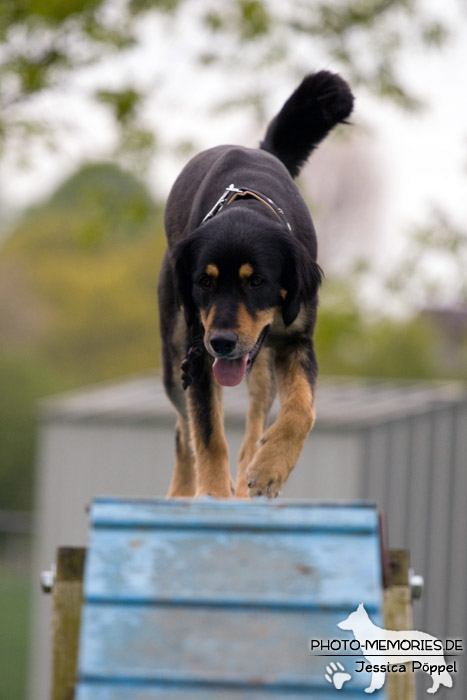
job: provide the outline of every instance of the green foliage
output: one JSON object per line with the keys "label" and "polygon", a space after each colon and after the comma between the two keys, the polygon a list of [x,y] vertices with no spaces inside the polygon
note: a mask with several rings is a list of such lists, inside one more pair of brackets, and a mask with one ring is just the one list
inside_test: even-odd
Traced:
{"label": "green foliage", "polygon": [[[303,75],[311,69],[306,52],[295,52],[295,43],[304,47],[309,40],[310,53],[319,51],[324,65],[330,57],[339,70],[343,72],[355,90],[361,85],[377,96],[412,111],[422,106],[417,96],[409,90],[397,68],[397,59],[406,47],[441,48],[449,37],[448,29],[441,21],[428,15],[419,0],[346,0],[309,3],[292,2],[283,4],[275,10],[270,3],[238,0],[222,8],[206,12],[204,19],[205,25],[214,34],[225,34],[226,41],[222,49],[206,51],[201,57],[203,65],[222,64],[232,72],[238,68],[244,71],[246,66],[257,75],[275,68],[279,71],[287,70],[293,75]],[[249,43],[255,45],[249,53]],[[262,99],[259,88],[257,96]]]}
{"label": "green foliage", "polygon": [[26,685],[27,675],[24,671],[27,667],[28,637],[30,623],[29,616],[31,592],[31,584],[27,576],[23,574],[15,574],[0,569],[0,618],[2,622],[0,626],[0,698],[22,700],[26,697]]}
{"label": "green foliage", "polygon": [[46,124],[35,118],[31,111],[26,119],[16,108],[25,104],[37,94],[58,86],[74,71],[102,57],[104,49],[121,51],[134,45],[134,28],[129,24],[108,18],[109,13],[101,11],[105,0],[27,0],[20,2],[0,1],[0,41],[2,45],[0,60],[0,150],[10,136],[28,137],[48,130]]}
{"label": "green foliage", "polygon": [[321,295],[321,302],[315,337],[316,347],[320,370],[324,374],[395,378],[405,377],[418,378],[434,378],[441,374],[435,351],[435,333],[428,323],[416,318],[401,320],[382,316],[376,317],[358,302],[355,279],[348,281],[337,280],[325,282]]}
{"label": "green foliage", "polygon": [[271,29],[271,23],[272,19],[270,14],[266,7],[266,3],[258,0],[237,0],[237,2],[231,3],[227,6],[224,5],[221,9],[211,10],[204,15],[203,20],[206,28],[213,32],[224,32],[234,36],[242,41],[248,41],[268,34]]}
{"label": "green foliage", "polygon": [[137,109],[141,102],[141,95],[133,89],[130,88],[119,91],[103,90],[98,90],[96,94],[97,99],[105,104],[107,104],[113,109],[117,122],[126,123],[134,116]]}
{"label": "green foliage", "polygon": [[37,422],[36,401],[43,396],[68,386],[67,382],[52,369],[50,364],[31,354],[7,352],[3,351],[0,356],[0,509],[5,508],[31,509],[33,504],[32,496],[35,441],[35,434]]}
{"label": "green foliage", "polygon": [[70,374],[80,383],[102,380],[150,368],[158,362],[159,346],[157,327],[157,271],[161,261],[162,243],[157,237],[148,235],[139,241],[99,255],[85,254],[42,259],[37,267],[36,282],[41,294],[54,309],[55,318],[39,347],[42,356],[51,358],[55,366]]}
{"label": "green foliage", "polygon": [[446,295],[455,298],[460,305],[467,303],[467,277],[465,273],[467,266],[467,230],[450,219],[448,215],[437,207],[428,212],[427,223],[416,228],[409,238],[408,246],[402,261],[388,276],[386,282],[387,288],[390,293],[403,299],[417,299],[419,306],[427,306],[435,304]]}
{"label": "green foliage", "polygon": [[104,164],[85,167],[60,187],[47,204],[29,213],[8,239],[4,247],[4,256],[12,267],[20,262],[25,268],[25,276],[45,311],[42,331],[32,345],[41,357],[52,361],[59,370],[81,383],[114,377],[153,366],[157,360],[158,349],[156,304],[157,294],[157,273],[165,245],[160,212],[143,186],[132,176],[113,166]]}
{"label": "green foliage", "polygon": [[158,10],[171,13],[175,11],[181,3],[181,0],[129,0],[129,7],[131,14],[135,16],[153,10]]}
{"label": "green foliage", "polygon": [[161,212],[142,185],[132,176],[111,165],[103,164],[85,167],[61,186],[47,203],[28,213],[9,236],[0,252],[0,333],[3,351],[0,358],[0,507],[28,508],[32,507],[32,482],[37,399],[60,390],[153,368],[159,362],[159,347],[157,305],[157,276],[165,246]]}
{"label": "green foliage", "polygon": [[[318,51],[324,66],[330,58],[356,88],[361,84],[378,96],[410,109],[421,106],[416,96],[409,91],[402,76],[397,72],[396,60],[406,45],[440,48],[450,36],[444,23],[424,9],[422,0],[347,0],[306,3],[295,1],[275,5],[264,0],[233,0],[223,4],[209,2],[190,7],[190,20],[194,36],[207,34],[209,50],[198,50],[199,67],[205,70],[214,65],[228,70],[231,77],[254,73],[258,87],[262,84],[261,76],[275,67],[295,77],[311,70],[305,50],[295,51],[295,44],[306,40],[314,51]],[[115,7],[101,0],[28,0],[18,3],[3,0],[0,5],[0,40],[3,44],[0,60],[0,147],[11,135],[34,136],[50,126],[35,119],[31,111],[26,119],[16,107],[24,104],[39,93],[65,85],[70,75],[84,66],[97,64],[111,54],[121,56],[139,42],[138,28],[144,19],[163,15],[171,20],[173,31],[185,21],[189,3],[182,0],[124,0]],[[155,141],[143,118],[147,102],[153,97],[155,85],[161,86],[161,76],[154,82],[155,70],[148,67],[147,90],[131,85],[101,85],[100,89],[89,89],[95,99],[109,106],[124,143],[118,155],[140,151],[145,155],[154,149]],[[257,100],[265,99],[258,88]],[[166,79],[173,79],[171,70]]]}
{"label": "green foliage", "polygon": [[[129,173],[117,167],[112,163],[94,163],[83,166],[60,186],[44,206],[45,210],[57,206],[64,209],[68,208],[77,211],[83,207],[94,206],[94,202],[99,202],[99,207],[105,207],[105,213],[109,215],[114,207],[120,216],[128,207],[132,211],[136,205],[143,216],[151,216],[155,208],[153,200],[142,183]],[[128,223],[132,226],[136,221],[132,218]]]}
{"label": "green foliage", "polygon": [[26,0],[22,2],[10,2],[6,1],[2,2],[2,16],[6,19],[13,23],[24,22],[24,23],[42,21],[52,25],[59,24],[71,16],[78,14],[93,13],[103,4],[102,0],[67,0],[66,4],[59,0]]}
{"label": "green foliage", "polygon": [[148,227],[154,225],[157,209],[146,189],[135,177],[111,164],[92,164],[82,168],[59,188],[47,203],[34,209],[24,217],[6,244],[5,250],[41,253],[101,250],[113,247],[126,241],[134,241],[147,233]]}

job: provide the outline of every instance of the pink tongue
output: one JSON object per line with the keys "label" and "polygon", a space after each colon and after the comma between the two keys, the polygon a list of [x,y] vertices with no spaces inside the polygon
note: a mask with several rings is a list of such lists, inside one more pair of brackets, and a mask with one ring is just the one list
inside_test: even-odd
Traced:
{"label": "pink tongue", "polygon": [[245,375],[247,366],[248,355],[247,355],[235,360],[231,360],[216,358],[213,365],[213,371],[215,378],[220,385],[225,386],[235,386],[239,384]]}

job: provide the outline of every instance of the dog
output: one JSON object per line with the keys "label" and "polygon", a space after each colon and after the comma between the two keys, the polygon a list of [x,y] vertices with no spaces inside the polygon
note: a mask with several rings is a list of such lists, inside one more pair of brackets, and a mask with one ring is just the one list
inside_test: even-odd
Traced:
{"label": "dog", "polygon": [[[387,666],[392,664],[399,668],[401,664],[414,663],[414,669],[424,670],[431,675],[434,684],[426,691],[431,694],[435,693],[441,685],[451,688],[454,682],[447,669],[448,667],[442,653],[437,653],[443,649],[442,641],[426,633],[412,630],[408,631],[396,631],[384,629],[377,626],[372,622],[362,603],[346,619],[337,624],[340,629],[351,631],[360,645],[362,652],[372,668],[370,687],[364,689],[366,693],[371,693],[383,686],[385,681]],[[376,651],[376,653],[365,651],[368,647]],[[432,657],[425,651],[434,651]],[[394,649],[394,654],[390,654],[390,650]],[[402,652],[398,651],[399,645]]]}
{"label": "dog", "polygon": [[[176,409],[176,465],[167,497],[213,496],[222,498],[264,496],[276,498],[295,464],[315,419],[314,398],[317,369],[313,337],[322,272],[317,262],[317,241],[310,213],[293,180],[312,151],[338,123],[346,122],[353,108],[353,96],[347,83],[338,75],[322,70],[305,78],[269,125],[259,148],[224,145],[210,148],[192,158],[175,181],[166,203],[165,222],[168,248],[162,264],[158,289],[164,389]],[[230,476],[228,449],[223,428],[222,388],[239,384],[247,375],[249,404],[235,487]],[[281,408],[275,423],[265,431],[267,417],[278,386]]]}

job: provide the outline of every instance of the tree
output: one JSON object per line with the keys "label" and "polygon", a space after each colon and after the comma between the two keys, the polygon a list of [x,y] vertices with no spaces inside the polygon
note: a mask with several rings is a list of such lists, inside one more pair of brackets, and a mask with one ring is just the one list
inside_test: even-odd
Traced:
{"label": "tree", "polygon": [[13,229],[0,251],[0,508],[31,508],[32,500],[37,400],[44,396],[88,383],[122,376],[155,367],[159,361],[159,340],[157,330],[157,274],[165,246],[160,209],[151,199],[146,189],[134,176],[108,163],[84,167],[60,186],[48,201],[26,213]]}
{"label": "tree", "polygon": [[[165,247],[160,208],[155,205],[144,186],[135,177],[113,165],[98,164],[85,167],[61,185],[47,202],[27,213],[11,233],[1,251],[0,262],[3,283],[0,287],[0,331],[5,349],[19,356],[37,356],[44,362],[52,362],[56,370],[80,383],[96,381],[138,371],[156,365],[159,359],[156,304],[157,292],[157,274]],[[19,310],[11,313],[11,298],[20,299]]]}
{"label": "tree", "polygon": [[[144,40],[144,28],[152,21],[165,22],[165,34],[175,35],[189,20],[191,46],[185,45],[204,72],[220,67],[230,83],[235,82],[241,86],[233,100],[224,93],[219,100],[224,108],[247,104],[262,112],[266,94],[285,74],[302,75],[313,67],[312,62],[323,65],[330,63],[344,72],[354,87],[362,85],[375,94],[411,109],[419,105],[418,97],[408,91],[396,69],[396,58],[406,45],[440,46],[448,35],[445,25],[429,13],[422,0],[340,0],[303,3],[296,0],[286,3],[275,0],[234,0],[221,6],[214,0],[198,3],[185,0],[124,0],[117,4],[109,0],[26,0],[20,3],[0,0],[0,39],[3,45],[0,55],[0,147],[13,141],[17,147],[28,137],[42,137],[57,126],[49,115],[47,120],[33,115],[39,96],[83,92],[87,98],[108,106],[120,134],[119,153],[143,153],[150,154],[156,142],[152,126],[148,124],[146,111],[157,90],[167,81],[174,80],[172,67],[156,60],[153,65],[143,65],[136,81],[128,82],[100,75],[101,69],[111,56],[120,66]],[[93,66],[95,79],[84,87],[74,82],[75,77]],[[199,37],[203,37],[203,47],[199,48]]]}
{"label": "tree", "polygon": [[420,307],[428,307],[438,304],[451,305],[456,303],[465,307],[467,303],[467,280],[465,272],[467,268],[467,231],[459,223],[438,207],[433,207],[425,222],[414,229],[411,233],[403,260],[386,278],[386,289],[405,303],[410,299],[413,305]]}

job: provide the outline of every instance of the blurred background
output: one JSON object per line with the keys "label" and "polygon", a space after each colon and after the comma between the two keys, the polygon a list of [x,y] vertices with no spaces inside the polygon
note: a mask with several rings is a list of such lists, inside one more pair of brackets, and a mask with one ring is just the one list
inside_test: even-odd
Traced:
{"label": "blurred background", "polygon": [[462,0],[294,0],[235,0],[221,4],[212,0],[27,0],[0,4],[0,699],[22,700],[26,695],[31,591],[37,587],[38,571],[31,564],[34,525],[37,521],[37,405],[41,398],[158,369],[160,363],[157,306],[157,274],[165,247],[162,208],[172,182],[187,159],[202,148],[225,142],[256,146],[267,123],[307,72],[324,68],[343,74],[357,97],[351,126],[340,127],[308,162],[299,183],[315,220],[320,248],[319,261],[326,273],[315,340],[321,375],[390,380],[464,382],[467,378],[467,133],[466,120],[467,10]]}

